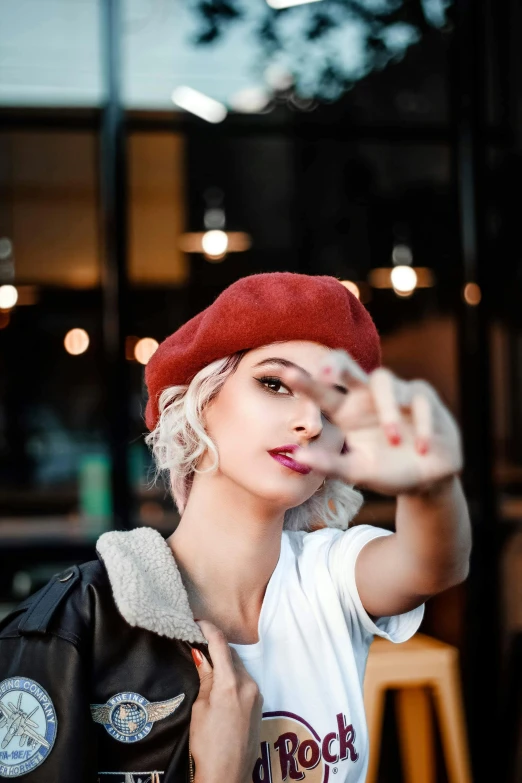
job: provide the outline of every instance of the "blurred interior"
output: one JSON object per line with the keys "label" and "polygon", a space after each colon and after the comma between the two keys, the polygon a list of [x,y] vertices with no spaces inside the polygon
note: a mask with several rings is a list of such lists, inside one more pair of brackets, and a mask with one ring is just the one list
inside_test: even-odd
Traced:
{"label": "blurred interior", "polygon": [[[261,271],[290,271],[332,275],[358,289],[382,336],[384,364],[406,379],[423,378],[432,383],[461,424],[466,454],[465,484],[474,526],[473,566],[467,582],[429,601],[422,631],[459,648],[475,781],[522,781],[520,698],[522,611],[522,263],[517,186],[521,170],[522,106],[518,45],[522,12],[515,1],[420,0],[401,3],[322,0],[280,10],[263,0],[183,3],[179,0],[23,0],[0,0],[0,591],[0,617],[66,565],[93,559],[95,539],[105,530],[147,525],[169,534],[180,517],[165,486],[153,482],[152,464],[145,443],[143,368],[157,344],[239,277]],[[393,712],[389,703],[379,782],[402,781]],[[208,121],[181,107],[179,88],[187,86],[215,99],[227,116]],[[395,503],[369,493],[357,521],[393,528]],[[495,724],[505,745],[501,771],[485,774],[484,725]],[[416,271],[417,285],[401,289],[390,273]],[[443,763],[438,764],[437,780],[446,781]]]}

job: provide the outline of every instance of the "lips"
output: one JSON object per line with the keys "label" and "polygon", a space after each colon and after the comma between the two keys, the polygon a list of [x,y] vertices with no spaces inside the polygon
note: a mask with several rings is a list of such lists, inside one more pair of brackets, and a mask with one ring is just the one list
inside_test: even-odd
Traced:
{"label": "lips", "polygon": [[294,460],[289,455],[297,450],[299,446],[295,444],[289,444],[269,451],[268,453],[277,461],[281,464],[303,475],[310,473],[312,469],[308,466],[299,463]]}

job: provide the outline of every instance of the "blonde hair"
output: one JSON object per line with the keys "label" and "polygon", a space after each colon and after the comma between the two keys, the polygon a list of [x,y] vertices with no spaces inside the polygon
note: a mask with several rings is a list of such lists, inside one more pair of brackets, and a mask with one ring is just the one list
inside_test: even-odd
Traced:
{"label": "blonde hair", "polygon": [[[228,377],[234,373],[246,350],[212,362],[199,371],[188,385],[177,385],[166,388],[159,397],[159,417],[156,427],[144,438],[153,455],[155,464],[154,483],[163,475],[180,514],[182,514],[188,499],[194,473],[216,472],[219,464],[219,456],[216,446],[205,430],[202,416],[204,408],[220,391]],[[298,506],[287,510],[284,517],[283,529],[311,531],[326,526],[345,530],[362,505],[363,497],[359,491],[337,479],[326,479],[323,485],[309,499]],[[214,455],[214,464],[205,470],[197,470],[196,465],[207,449]]]}

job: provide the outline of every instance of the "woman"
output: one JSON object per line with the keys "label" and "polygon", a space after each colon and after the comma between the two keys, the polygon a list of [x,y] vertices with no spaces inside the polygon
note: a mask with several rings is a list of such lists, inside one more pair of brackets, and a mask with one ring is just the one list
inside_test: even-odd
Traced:
{"label": "woman", "polygon": [[[32,751],[23,759],[13,755],[13,737],[8,739],[0,776],[29,775],[29,780],[71,780],[71,750],[75,756],[75,780],[146,778],[171,783],[195,778],[197,783],[294,780],[324,781],[334,772],[339,782],[363,783],[369,752],[362,697],[362,683],[369,644],[375,634],[401,643],[420,627],[425,599],[466,578],[470,548],[470,523],[458,475],[463,464],[457,425],[432,388],[424,382],[403,382],[380,366],[380,343],[375,327],[364,306],[334,278],[281,272],[244,277],[225,290],[213,303],[163,342],[146,368],[148,437],[159,471],[165,471],[182,518],[167,543],[152,529],[105,533],[96,544],[100,560],[61,575],[7,620],[0,637],[0,686],[0,704],[7,726],[19,718]],[[348,526],[363,501],[355,485],[397,497],[396,533],[366,525]],[[201,678],[187,662],[192,654]]]}

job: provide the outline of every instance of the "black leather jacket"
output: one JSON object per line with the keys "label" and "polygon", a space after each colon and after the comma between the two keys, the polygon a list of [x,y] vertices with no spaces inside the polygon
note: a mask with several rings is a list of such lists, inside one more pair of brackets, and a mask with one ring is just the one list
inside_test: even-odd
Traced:
{"label": "black leather jacket", "polygon": [[66,570],[14,610],[0,625],[0,778],[23,777],[29,783],[189,783],[194,774],[194,764],[189,754],[189,730],[191,709],[199,690],[199,677],[190,652],[193,645],[208,654],[205,640],[193,618],[181,578],[170,550],[158,532],[144,527],[135,531],[108,533],[101,537],[97,546],[99,560]]}

